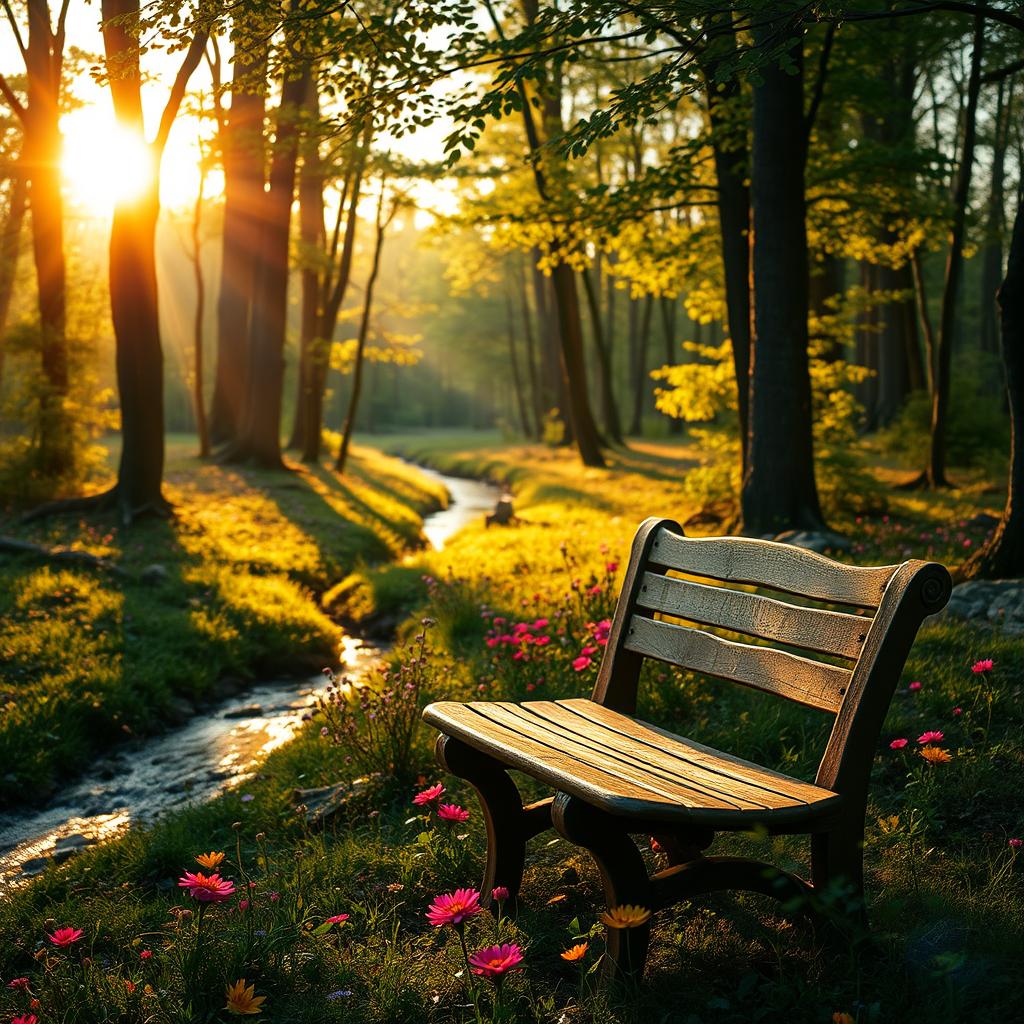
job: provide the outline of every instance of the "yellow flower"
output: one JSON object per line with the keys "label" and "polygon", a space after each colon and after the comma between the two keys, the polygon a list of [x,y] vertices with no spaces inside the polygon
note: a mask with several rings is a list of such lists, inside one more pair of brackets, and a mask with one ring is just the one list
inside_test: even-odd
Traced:
{"label": "yellow flower", "polygon": [[931,764],[936,764],[950,762],[953,756],[947,751],[940,747],[933,745],[926,745],[919,752],[922,757]]}
{"label": "yellow flower", "polygon": [[640,926],[646,923],[651,918],[651,910],[640,906],[627,904],[611,908],[600,916],[600,920],[607,926],[611,928],[622,929]]}
{"label": "yellow flower", "polygon": [[242,1015],[253,1015],[261,1012],[261,1006],[266,997],[257,997],[254,993],[254,985],[246,986],[246,979],[239,979],[234,984],[226,987],[227,1002],[225,1008],[233,1014]]}
{"label": "yellow flower", "polygon": [[211,852],[196,856],[195,859],[200,866],[208,870],[212,870],[220,865],[226,856],[223,852]]}
{"label": "yellow flower", "polygon": [[582,959],[585,955],[588,949],[588,943],[584,942],[576,945],[565,951],[560,954],[561,958],[569,962],[576,962]]}

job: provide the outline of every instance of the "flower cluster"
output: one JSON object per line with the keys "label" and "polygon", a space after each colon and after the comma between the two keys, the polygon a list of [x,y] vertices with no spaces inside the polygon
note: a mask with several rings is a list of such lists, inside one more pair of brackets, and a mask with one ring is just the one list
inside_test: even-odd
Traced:
{"label": "flower cluster", "polygon": [[600,654],[601,649],[607,645],[611,627],[611,622],[607,618],[597,622],[587,622],[586,627],[588,639],[583,646],[578,657],[573,660],[572,667],[578,673],[586,670],[592,666],[596,656]]}

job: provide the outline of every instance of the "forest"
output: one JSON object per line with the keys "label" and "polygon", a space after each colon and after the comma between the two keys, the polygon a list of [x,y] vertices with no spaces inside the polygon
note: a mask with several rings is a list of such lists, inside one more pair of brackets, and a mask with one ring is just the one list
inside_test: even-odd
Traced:
{"label": "forest", "polygon": [[[0,1023],[213,1021],[248,1015],[285,1021],[834,1021],[1017,1019],[1024,933],[1024,451],[1024,6],[1012,0],[555,0],[99,0],[10,0],[0,28]],[[452,738],[435,707],[562,708],[615,691],[620,670],[640,680],[624,721],[825,791],[836,743],[849,733],[865,757],[851,874],[823,884],[821,830],[796,834],[758,813],[696,845],[693,806],[679,835],[637,826],[615,850],[658,880],[723,854],[768,857],[803,895],[775,902],[766,883],[658,904],[651,889],[617,888],[607,836],[585,843],[552,772]],[[645,603],[651,540],[632,540],[648,516],[728,552],[760,551],[758,571],[653,561],[665,587],[686,579],[714,612]],[[912,565],[937,580],[918,619],[820,580],[909,578]],[[799,696],[740,667],[738,660],[853,677],[833,698]],[[633,613],[691,633],[674,655],[635,648],[620,633]],[[500,845],[510,768],[515,843],[549,826],[513,879]],[[624,785],[642,768],[627,751],[578,749]],[[824,604],[851,642],[797,635]],[[867,690],[887,702],[861,730],[846,723]],[[815,585],[773,581],[774,562],[818,576]]]}

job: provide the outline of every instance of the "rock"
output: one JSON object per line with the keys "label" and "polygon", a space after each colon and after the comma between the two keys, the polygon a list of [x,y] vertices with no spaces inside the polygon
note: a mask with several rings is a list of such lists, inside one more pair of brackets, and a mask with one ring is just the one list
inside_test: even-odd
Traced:
{"label": "rock", "polygon": [[40,874],[46,869],[50,862],[50,857],[35,857],[23,862],[20,869],[23,876],[30,877]]}
{"label": "rock", "polygon": [[57,839],[53,851],[53,858],[55,862],[60,863],[94,844],[95,840],[78,833]]}
{"label": "rock", "polygon": [[264,711],[262,706],[258,704],[253,704],[230,709],[224,713],[223,717],[227,719],[238,719],[259,717],[263,716]]}
{"label": "rock", "polygon": [[971,580],[955,586],[944,614],[957,618],[989,622],[1012,635],[1024,634],[1024,578],[1003,580]]}
{"label": "rock", "polygon": [[140,581],[147,586],[156,586],[167,582],[170,578],[168,571],[164,565],[158,563],[154,563],[145,567],[141,572],[140,577]]}
{"label": "rock", "polygon": [[965,528],[982,528],[988,530],[995,528],[1000,522],[1000,517],[984,512],[980,512],[964,522]]}
{"label": "rock", "polygon": [[172,697],[167,704],[164,714],[167,723],[173,726],[179,726],[184,724],[196,714],[195,706],[187,699],[180,697]]}
{"label": "rock", "polygon": [[776,542],[783,543],[820,553],[830,550],[835,551],[848,551],[851,547],[851,541],[831,531],[789,530],[777,535],[773,538]]}

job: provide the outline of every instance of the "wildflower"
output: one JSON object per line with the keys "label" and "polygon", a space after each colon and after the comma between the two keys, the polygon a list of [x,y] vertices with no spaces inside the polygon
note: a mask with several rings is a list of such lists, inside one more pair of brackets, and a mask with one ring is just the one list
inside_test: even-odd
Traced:
{"label": "wildflower", "polygon": [[135,983],[129,979],[124,979],[124,983],[127,991],[130,996],[135,993],[136,987]]}
{"label": "wildflower", "polygon": [[226,986],[226,995],[227,1001],[224,1008],[233,1014],[242,1015],[251,1015],[260,1013],[262,1004],[266,997],[254,995],[254,985],[246,986],[245,979],[239,979],[234,984]]}
{"label": "wildflower", "polygon": [[63,948],[67,948],[80,940],[84,934],[82,930],[69,927],[65,927],[57,930],[47,936],[53,945]]}
{"label": "wildflower", "polygon": [[586,656],[582,655],[572,661],[573,670],[577,672],[581,672],[588,668],[592,663],[592,659]]}
{"label": "wildflower", "polygon": [[194,860],[203,868],[207,870],[214,870],[222,863],[225,858],[225,852],[211,852],[197,855]]}
{"label": "wildflower", "polygon": [[29,991],[30,983],[29,979],[26,977],[20,977],[12,979],[8,984],[7,987],[14,990],[25,991],[25,992]]}
{"label": "wildflower", "polygon": [[466,822],[470,816],[470,812],[457,805],[451,804],[440,804],[437,811],[438,817],[445,821],[456,823]]}
{"label": "wildflower", "polygon": [[1024,844],[1024,840],[1015,837],[1008,840],[1008,844],[1011,848],[1016,849],[1020,849]]}
{"label": "wildflower", "polygon": [[325,996],[328,1001],[335,1001],[341,998],[347,997],[352,995],[352,990],[337,990]]}
{"label": "wildflower", "polygon": [[497,984],[507,972],[518,967],[523,962],[522,948],[516,944],[505,943],[501,945],[496,945],[482,949],[471,955],[468,960],[473,974],[486,977]]}
{"label": "wildflower", "polygon": [[499,886],[492,889],[492,897],[493,901],[500,903],[508,899],[510,894],[508,888],[504,886]]}
{"label": "wildflower", "polygon": [[325,919],[325,923],[332,924],[341,924],[348,920],[350,915],[343,913],[341,914],[334,915]]}
{"label": "wildflower", "polygon": [[651,910],[637,905],[626,904],[611,908],[602,914],[600,919],[607,927],[621,929],[636,927],[643,925],[651,918]]}
{"label": "wildflower", "polygon": [[151,959],[153,955],[151,950],[145,949],[140,952],[140,958],[145,961]]}
{"label": "wildflower", "polygon": [[280,893],[276,891],[271,891],[269,894],[270,901],[275,903],[280,900]]}
{"label": "wildflower", "polygon": [[916,692],[922,688],[922,683],[918,681],[914,681],[909,684],[908,689],[912,692]]}
{"label": "wildflower", "polygon": [[21,1016],[12,1018],[11,1024],[37,1024],[38,1019],[35,1014],[28,1014]]}
{"label": "wildflower", "polygon": [[944,733],[936,730],[930,730],[925,732],[918,738],[917,742],[921,745],[925,745],[931,743],[938,743],[944,740]]}
{"label": "wildflower", "polygon": [[851,1015],[849,1013],[836,1011],[832,1016],[832,1020],[833,1024],[855,1024],[855,1018]]}
{"label": "wildflower", "polygon": [[952,713],[955,717],[961,716],[963,712],[961,707],[958,706],[953,708]]}
{"label": "wildflower", "polygon": [[938,746],[926,745],[919,752],[922,757],[931,764],[945,763],[952,760],[952,755]]}
{"label": "wildflower", "polygon": [[609,561],[606,565],[606,572],[610,575],[614,574],[618,570],[619,566],[618,561]]}
{"label": "wildflower", "polygon": [[[246,803],[250,802],[255,799],[254,794],[244,794],[241,798],[241,802]],[[259,1012],[258,1010],[254,1012]]]}
{"label": "wildflower", "polygon": [[584,957],[589,947],[589,943],[585,942],[573,946],[560,954],[560,957],[567,962],[577,962]]}
{"label": "wildflower", "polygon": [[984,659],[978,661],[972,665],[971,671],[975,674],[981,674],[992,670],[994,666],[994,663],[992,659]]}
{"label": "wildflower", "polygon": [[481,912],[479,891],[467,888],[462,888],[448,894],[443,894],[435,898],[426,914],[429,922],[435,926],[451,925],[458,928],[462,926],[465,920]]}
{"label": "wildflower", "polygon": [[206,876],[199,872],[195,873],[186,872],[178,883],[179,887],[188,889],[190,895],[199,902],[223,902],[235,893],[234,883],[229,880],[223,879],[216,873]]}
{"label": "wildflower", "polygon": [[249,899],[241,899],[238,904],[238,908],[240,912],[244,912],[248,910],[251,904]]}
{"label": "wildflower", "polygon": [[891,749],[898,750],[903,748],[907,745],[908,741],[906,738],[898,738],[892,740],[889,745]]}

